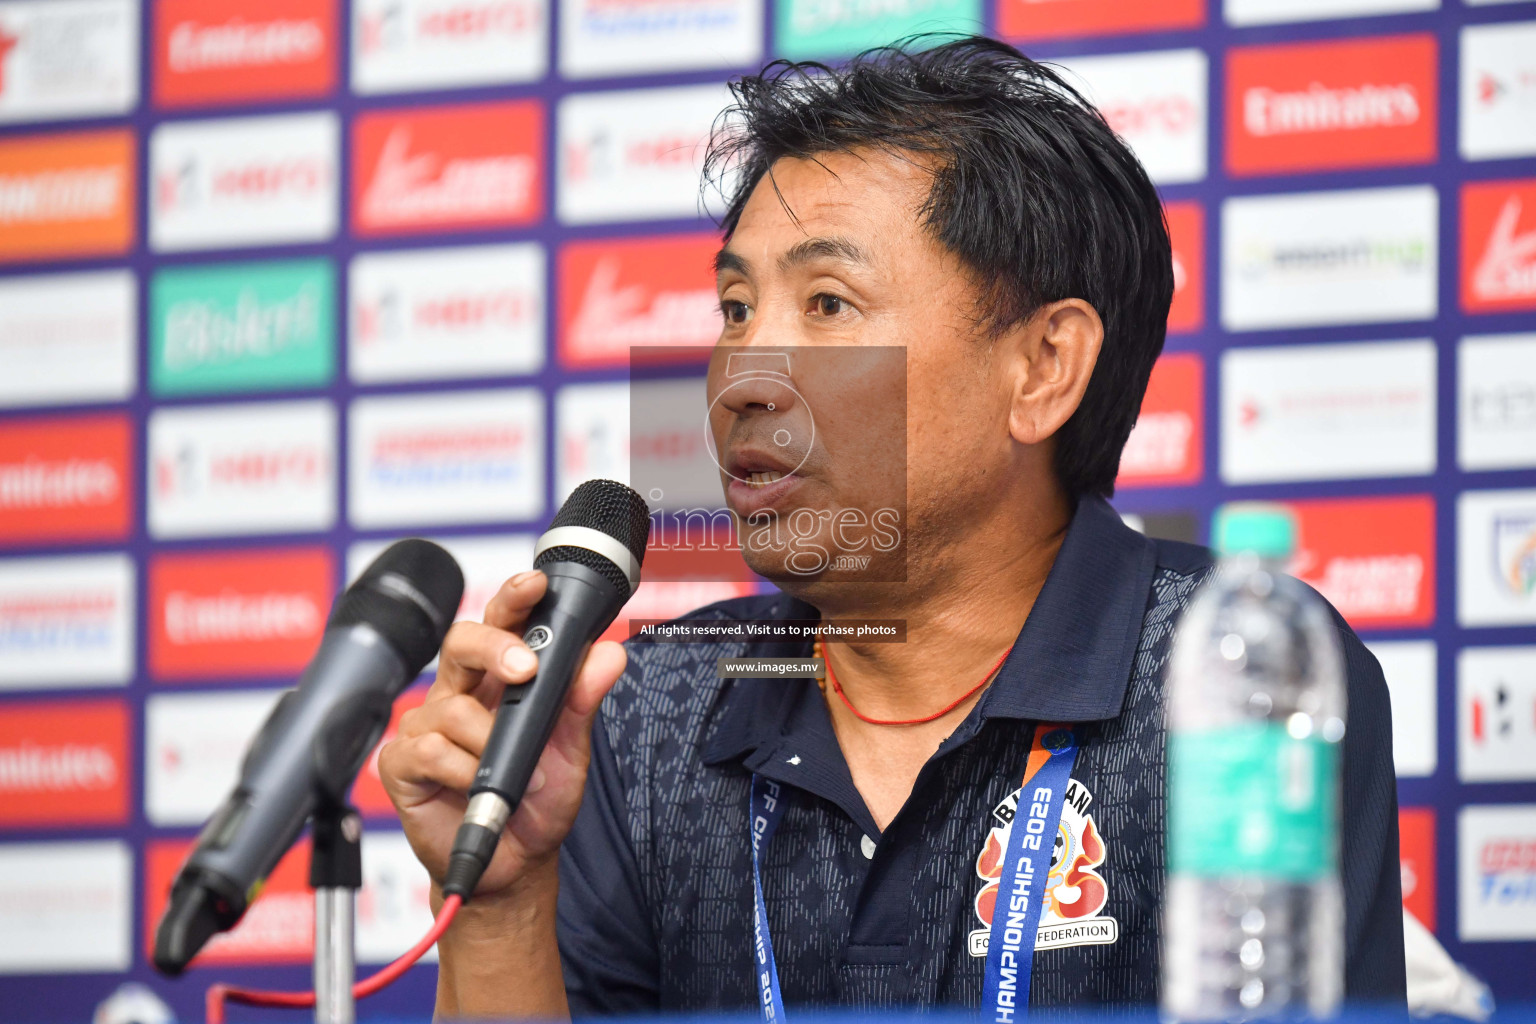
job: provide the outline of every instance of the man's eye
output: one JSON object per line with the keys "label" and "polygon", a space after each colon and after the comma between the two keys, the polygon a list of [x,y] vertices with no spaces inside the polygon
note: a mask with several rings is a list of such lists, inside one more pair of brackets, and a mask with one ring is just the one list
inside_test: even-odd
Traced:
{"label": "man's eye", "polygon": [[732,325],[739,325],[744,324],[752,318],[752,308],[746,303],[734,300],[725,300],[720,303],[721,313],[726,323]]}
{"label": "man's eye", "polygon": [[823,293],[814,297],[815,309],[817,314],[826,317],[835,317],[850,308],[849,303],[837,296]]}

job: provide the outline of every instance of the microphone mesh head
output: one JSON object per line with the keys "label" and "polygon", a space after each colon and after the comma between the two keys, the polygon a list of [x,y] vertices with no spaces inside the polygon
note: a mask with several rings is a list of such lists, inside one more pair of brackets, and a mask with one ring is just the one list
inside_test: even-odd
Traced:
{"label": "microphone mesh head", "polygon": [[[639,564],[643,563],[650,526],[646,504],[639,494],[630,487],[612,480],[597,479],[584,482],[575,489],[551,522],[550,529],[569,526],[584,527],[602,532],[624,544]],[[578,546],[557,546],[542,552],[535,561],[535,569],[557,561],[576,562],[602,575],[626,596],[630,590],[628,579],[622,569],[605,556]]]}
{"label": "microphone mesh head", "polygon": [[378,556],[338,600],[330,619],[330,625],[347,625],[364,622],[375,627],[405,659],[413,677],[434,657],[461,603],[464,586],[463,572],[449,552],[429,541],[411,538],[393,544]]}

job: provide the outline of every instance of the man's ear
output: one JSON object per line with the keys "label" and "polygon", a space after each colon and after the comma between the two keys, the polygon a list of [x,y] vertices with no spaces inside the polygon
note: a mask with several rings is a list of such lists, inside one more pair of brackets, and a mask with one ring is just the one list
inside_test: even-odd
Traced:
{"label": "man's ear", "polygon": [[1012,348],[1016,371],[1009,416],[1010,434],[1022,444],[1039,444],[1055,434],[1077,409],[1086,390],[1103,344],[1104,328],[1095,307],[1082,299],[1068,298],[1043,306],[1024,324],[1015,329]]}

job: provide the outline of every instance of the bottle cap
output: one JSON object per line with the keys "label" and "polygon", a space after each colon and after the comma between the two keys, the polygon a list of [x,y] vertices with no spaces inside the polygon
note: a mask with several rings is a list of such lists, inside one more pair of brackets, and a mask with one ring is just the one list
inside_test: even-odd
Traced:
{"label": "bottle cap", "polygon": [[1294,513],[1283,505],[1259,502],[1234,502],[1220,507],[1215,514],[1212,532],[1213,547],[1222,555],[1231,555],[1251,551],[1262,558],[1280,559],[1290,557],[1296,549],[1297,525]]}

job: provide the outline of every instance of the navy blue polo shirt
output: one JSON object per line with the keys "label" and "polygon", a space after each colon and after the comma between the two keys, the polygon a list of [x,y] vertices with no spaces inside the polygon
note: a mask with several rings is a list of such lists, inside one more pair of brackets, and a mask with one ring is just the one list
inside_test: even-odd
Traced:
{"label": "navy blue polo shirt", "polygon": [[[755,1008],[748,803],[752,772],[783,782],[790,798],[778,831],[766,850],[762,880],[785,1005],[796,1007],[979,1006],[986,960],[978,941],[990,921],[999,843],[1037,721],[1078,723],[1080,744],[1061,822],[1068,842],[1054,869],[1035,954],[1029,1004],[1041,1007],[1155,1003],[1158,998],[1164,857],[1164,684],[1173,624],[1211,568],[1209,552],[1191,545],[1150,540],[1125,526],[1105,501],[1081,500],[1053,567],[1006,662],[980,700],[922,768],[907,803],[881,833],[850,778],[822,693],[812,680],[717,679],[717,658],[809,656],[808,643],[630,643],[628,668],[600,709],[584,803],[561,853],[558,933],[573,1014]],[[1346,992],[1351,999],[1403,1002],[1405,989],[1395,786],[1388,695],[1379,665],[1341,618],[1337,620],[1348,669],[1348,729],[1344,742],[1341,865],[1346,901]],[[815,619],[816,610],[783,594],[724,601],[691,614],[694,619]]]}

